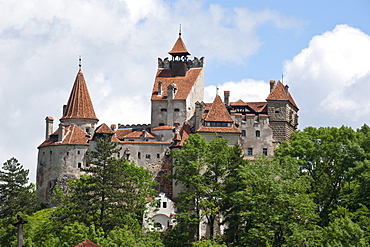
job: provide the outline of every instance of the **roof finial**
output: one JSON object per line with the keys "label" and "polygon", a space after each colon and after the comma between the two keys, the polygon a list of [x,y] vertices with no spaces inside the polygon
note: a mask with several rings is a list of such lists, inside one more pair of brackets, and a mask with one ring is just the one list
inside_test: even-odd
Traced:
{"label": "roof finial", "polygon": [[179,32],[179,37],[181,37],[181,25],[180,23]]}
{"label": "roof finial", "polygon": [[220,87],[216,86],[216,95],[219,95],[219,88]]}
{"label": "roof finial", "polygon": [[81,71],[82,64],[81,63],[81,55],[79,55],[79,71]]}

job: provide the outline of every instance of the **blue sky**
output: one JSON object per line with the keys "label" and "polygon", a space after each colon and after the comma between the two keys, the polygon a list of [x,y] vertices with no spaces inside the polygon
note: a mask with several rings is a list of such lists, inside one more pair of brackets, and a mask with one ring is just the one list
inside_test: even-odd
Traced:
{"label": "blue sky", "polygon": [[182,37],[192,56],[205,56],[205,101],[212,101],[216,92],[216,86],[231,91],[231,100],[262,101],[268,96],[269,80],[279,80],[284,73],[284,80],[299,107],[299,128],[310,126],[338,126],[345,125],[357,128],[366,123],[370,124],[370,102],[368,98],[370,90],[370,1],[313,0],[309,1],[291,0],[274,1],[238,0],[223,1],[187,0],[168,1],[164,0],[58,0],[46,2],[41,0],[4,1],[0,3],[0,113],[0,163],[14,156],[31,171],[31,180],[34,181],[37,158],[37,146],[43,141],[45,133],[45,116],[55,117],[55,129],[61,116],[62,105],[67,102],[78,67],[78,56],[82,55],[83,70],[100,123],[115,124],[150,123],[150,94],[155,75],[158,57],[165,58],[177,39],[179,24],[182,24]]}

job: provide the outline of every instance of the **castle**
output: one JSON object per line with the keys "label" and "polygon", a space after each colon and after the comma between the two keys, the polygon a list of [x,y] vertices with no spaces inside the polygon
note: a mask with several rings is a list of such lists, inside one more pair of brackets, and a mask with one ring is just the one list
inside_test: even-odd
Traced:
{"label": "castle", "polygon": [[86,161],[86,152],[94,147],[96,137],[103,134],[112,135],[112,141],[116,142],[122,148],[119,156],[135,162],[138,166],[143,166],[152,171],[153,175],[159,183],[158,187],[161,197],[176,198],[179,190],[164,175],[172,172],[171,161],[169,151],[173,148],[180,148],[191,133],[199,133],[208,140],[216,137],[228,139],[231,146],[238,141],[246,158],[251,159],[256,155],[272,156],[274,150],[278,144],[289,139],[290,134],[297,129],[298,121],[298,108],[289,92],[288,87],[281,82],[270,81],[270,92],[266,92],[267,97],[265,102],[250,102],[241,100],[230,102],[230,91],[225,91],[223,100],[217,94],[212,103],[204,103],[204,57],[189,59],[189,54],[180,34],[170,53],[172,59],[164,59],[158,58],[158,67],[151,95],[151,123],[140,125],[98,125],[98,121],[81,67],[78,72],[67,104],[63,106],[63,113],[58,126],[54,131],[54,120],[51,116],[46,117],[46,131],[45,140],[38,148],[37,183],[37,195],[44,203],[49,203],[53,189],[57,185],[62,188],[69,179],[80,174],[80,169],[89,165]]}

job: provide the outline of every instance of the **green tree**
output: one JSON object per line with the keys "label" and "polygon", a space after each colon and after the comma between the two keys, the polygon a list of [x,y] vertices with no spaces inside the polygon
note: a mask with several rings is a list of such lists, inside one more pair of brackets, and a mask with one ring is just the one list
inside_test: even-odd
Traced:
{"label": "green tree", "polygon": [[314,204],[312,198],[307,192],[309,185],[309,177],[301,175],[297,165],[293,160],[283,160],[275,161],[261,158],[259,160],[252,162],[247,165],[239,165],[232,174],[236,177],[228,177],[226,181],[232,181],[235,189],[228,191],[224,198],[230,206],[226,211],[226,225],[230,226],[226,231],[225,240],[235,246],[282,246],[286,245],[291,246],[297,246],[306,238],[310,236],[309,233],[314,228],[316,217],[314,213]]}
{"label": "green tree", "polygon": [[88,157],[87,163],[89,167],[83,170],[87,174],[73,180],[69,185],[69,191],[63,200],[63,204],[58,211],[56,215],[57,222],[67,222],[71,223],[77,221],[89,225],[93,224],[102,228],[107,234],[117,226],[122,226],[127,225],[133,228],[141,228],[144,210],[147,202],[146,199],[148,195],[153,195],[154,191],[150,188],[154,183],[152,179],[150,171],[142,167],[138,167],[122,158],[116,158],[119,151],[117,144],[110,141],[110,136],[106,135],[102,138],[96,140],[96,149],[87,153]]}
{"label": "green tree", "polygon": [[171,155],[175,159],[174,166],[174,173],[173,177],[176,181],[176,184],[181,184],[183,188],[179,195],[177,206],[182,217],[181,221],[186,221],[188,225],[193,225],[194,234],[197,234],[196,230],[202,219],[208,224],[210,237],[215,235],[214,229],[218,227],[217,219],[221,216],[220,207],[220,198],[222,198],[223,189],[222,188],[229,160],[230,150],[228,146],[227,140],[220,138],[215,138],[208,142],[198,134],[193,134],[189,136],[181,150],[174,150]]}
{"label": "green tree", "polygon": [[17,159],[13,157],[5,162],[2,167],[2,170],[0,170],[0,219],[9,219],[15,215],[20,212],[28,214],[33,213],[36,209],[36,198],[34,186],[33,184],[28,184],[28,178],[29,170],[24,169]]}
{"label": "green tree", "polygon": [[303,172],[307,172],[312,179],[310,191],[316,196],[314,198],[317,205],[317,212],[319,212],[321,220],[320,225],[324,227],[328,225],[329,221],[329,214],[339,205],[344,204],[343,197],[346,193],[350,193],[351,190],[345,192],[344,188],[348,187],[356,179],[356,173],[359,164],[365,157],[365,151],[360,145],[358,133],[348,127],[344,127],[338,128],[331,127],[321,128],[308,127],[302,131],[298,131],[292,134],[290,142],[285,142],[278,147],[275,151],[276,157],[290,157],[298,160],[300,168]]}

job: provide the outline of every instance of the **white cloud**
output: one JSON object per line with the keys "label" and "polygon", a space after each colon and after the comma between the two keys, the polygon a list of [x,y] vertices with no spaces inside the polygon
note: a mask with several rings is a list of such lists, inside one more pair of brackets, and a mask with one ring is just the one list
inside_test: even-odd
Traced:
{"label": "white cloud", "polygon": [[303,50],[291,60],[285,62],[284,68],[285,72],[285,82],[290,84],[293,95],[301,109],[300,114],[300,122],[303,123],[303,127],[312,125],[316,126],[329,125],[354,125],[358,127],[369,121],[370,104],[368,100],[368,92],[370,92],[370,36],[364,33],[360,30],[346,25],[338,25],[331,31],[325,32],[324,34],[313,37],[308,47]]}
{"label": "white cloud", "polygon": [[216,95],[216,89],[218,86],[219,95],[223,97],[223,91],[230,91],[230,101],[236,101],[240,99],[246,102],[252,102],[265,101],[269,93],[269,86],[267,82],[261,81],[256,81],[252,79],[245,79],[238,82],[231,82],[233,81],[226,82],[221,85],[215,86],[214,85],[205,87],[205,102],[213,102]]}
{"label": "white cloud", "polygon": [[[100,123],[149,123],[150,95],[157,64],[157,57],[165,57],[177,38],[178,24],[182,23],[183,37],[190,52],[198,56],[205,56],[207,64],[244,63],[247,58],[258,50],[261,44],[255,28],[268,22],[278,28],[295,28],[297,20],[288,18],[277,12],[269,11],[254,12],[244,8],[226,9],[214,4],[206,6],[205,1],[193,0],[163,1],[159,0],[98,0],[84,1],[80,0],[30,1],[1,1],[0,6],[0,119],[2,125],[0,132],[0,163],[15,155],[31,173],[30,178],[34,181],[37,156],[37,146],[43,141],[45,128],[44,120],[47,115],[55,117],[56,125],[61,115],[62,105],[66,103],[78,69],[78,56],[82,55],[83,70]],[[233,98],[239,91],[234,84],[225,83]],[[253,100],[251,91],[247,90],[240,98]],[[251,81],[242,87],[252,90]]]}

